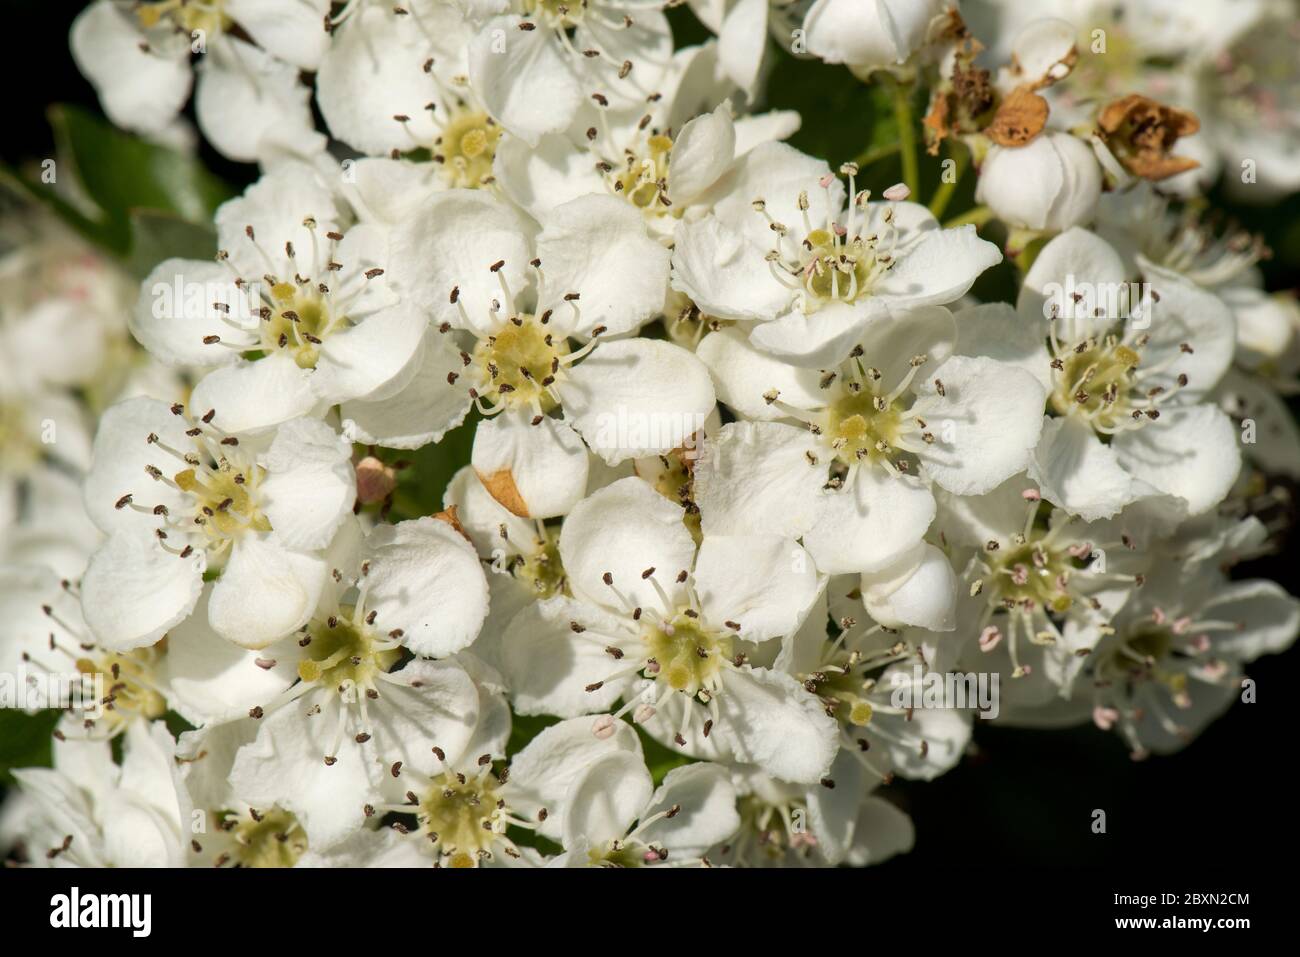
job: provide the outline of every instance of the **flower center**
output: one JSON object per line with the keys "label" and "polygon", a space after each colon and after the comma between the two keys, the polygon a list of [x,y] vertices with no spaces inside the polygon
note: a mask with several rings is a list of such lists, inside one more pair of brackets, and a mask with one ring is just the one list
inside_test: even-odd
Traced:
{"label": "flower center", "polygon": [[506,407],[529,407],[538,405],[545,413],[558,404],[549,390],[560,372],[563,358],[569,354],[567,340],[555,338],[546,325],[547,317],[540,319],[527,313],[512,317],[498,332],[477,341],[472,358],[478,380],[485,391],[494,389]]}
{"label": "flower center", "polygon": [[554,29],[567,30],[577,26],[583,19],[588,0],[522,0],[521,7],[524,15],[534,17],[542,21],[545,25]]}
{"label": "flower center", "polygon": [[507,825],[505,804],[497,793],[499,782],[493,774],[487,773],[471,777],[449,770],[433,778],[424,796],[420,799],[416,813],[421,828],[430,842],[436,844],[444,857],[449,857],[451,867],[474,867],[480,857],[489,856],[491,847],[505,831]]}
{"label": "flower center", "polygon": [[476,188],[491,181],[493,174],[493,161],[502,130],[485,112],[460,106],[455,110],[435,141],[433,151],[433,160],[440,164],[444,179],[449,186],[455,188]]}
{"label": "flower center", "polygon": [[625,154],[625,162],[622,169],[606,174],[610,187],[615,193],[646,213],[661,215],[670,213],[671,204],[667,195],[669,161],[673,143],[671,138],[664,134],[654,134],[647,139],[643,151],[639,154],[629,149]]}
{"label": "flower center", "polygon": [[829,445],[838,460],[849,465],[868,459],[873,462],[889,457],[896,449],[900,437],[910,429],[904,420],[904,413],[898,401],[875,393],[869,386],[859,391],[845,390],[839,399],[827,407],[825,414],[825,424],[822,428],[823,441]]}
{"label": "flower center", "polygon": [[685,610],[669,621],[648,626],[643,635],[647,653],[647,662],[656,678],[673,689],[693,696],[702,690],[711,690],[716,687],[720,673],[733,654],[733,643],[731,637],[704,627],[694,611]]}
{"label": "flower center", "polygon": [[249,811],[242,815],[233,812],[223,816],[220,825],[230,836],[234,845],[232,856],[234,866],[257,868],[291,868],[308,848],[307,835],[293,813],[276,808],[266,812]]}
{"label": "flower center", "polygon": [[260,325],[263,346],[266,352],[287,348],[300,369],[315,368],[319,355],[319,347],[336,324],[323,297],[310,285],[296,285],[289,283],[276,283],[271,290],[270,317]]}
{"label": "flower center", "polygon": [[143,2],[136,5],[134,11],[140,26],[145,29],[156,27],[165,19],[169,19],[179,28],[190,34],[200,30],[212,36],[230,27],[233,21],[224,13],[224,0],[153,0],[153,2]]}
{"label": "flower center", "polygon": [[566,593],[567,579],[558,548],[557,536],[549,530],[543,529],[535,547],[531,552],[521,555],[512,572],[516,579],[523,582],[535,593],[540,601]]}
{"label": "flower center", "polygon": [[319,682],[326,688],[371,690],[378,675],[386,672],[402,657],[395,641],[381,635],[364,620],[357,620],[354,606],[340,606],[338,614],[323,620],[313,620],[307,628],[307,657],[298,663],[298,673],[303,682]]}
{"label": "flower center", "polygon": [[1004,551],[1000,549],[987,554],[991,572],[987,580],[989,587],[989,602],[1007,607],[1011,605],[1028,608],[1038,606],[1058,614],[1065,614],[1075,601],[1068,591],[1071,574],[1083,565],[1066,551],[1037,538],[1021,542]]}
{"label": "flower center", "polygon": [[612,840],[600,846],[592,847],[588,850],[588,866],[604,868],[639,868],[659,863],[664,857],[663,852],[637,840],[629,838],[621,840]]}
{"label": "flower center", "polygon": [[272,530],[270,523],[260,510],[254,495],[263,473],[260,466],[251,466],[240,469],[223,457],[214,468],[192,467],[176,474],[172,479],[182,491],[189,493],[195,504],[194,523],[202,527],[209,537],[223,540],[237,537],[247,528],[263,532]]}
{"label": "flower center", "polygon": [[117,734],[136,718],[151,720],[163,716],[167,710],[167,703],[163,695],[156,689],[155,670],[165,650],[165,640],[155,645],[123,653],[107,652],[97,659],[81,658],[76,661],[77,671],[84,675],[101,674],[104,681],[104,719],[108,726],[108,736]]}

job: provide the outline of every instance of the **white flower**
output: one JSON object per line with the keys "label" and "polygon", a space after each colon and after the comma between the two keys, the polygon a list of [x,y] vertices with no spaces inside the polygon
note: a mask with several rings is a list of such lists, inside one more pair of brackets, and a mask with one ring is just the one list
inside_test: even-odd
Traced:
{"label": "white flower", "polygon": [[[326,0],[222,0],[218,3],[201,4],[164,0],[131,4],[105,0],[95,0],[73,23],[70,39],[74,60],[99,93],[104,110],[117,125],[146,134],[162,134],[176,119],[194,83],[189,63],[191,52],[200,54],[196,107],[200,126],[217,149],[234,159],[250,161],[259,158],[262,137],[276,127],[291,126],[305,136],[312,132],[308,88],[298,83],[298,70],[315,70],[328,38],[321,25],[328,7]],[[257,47],[240,37],[252,37]]]}
{"label": "white flower", "polygon": [[1155,558],[1155,545],[1186,517],[1179,499],[1157,494],[1129,505],[1114,518],[1085,523],[1054,506],[1023,476],[1016,476],[984,496],[940,496],[939,530],[952,548],[961,573],[960,631],[953,637],[967,646],[962,664],[971,671],[997,670],[1012,680],[1003,685],[999,718],[1014,721],[1019,708],[1044,706],[1069,693],[1095,640],[1095,635],[1139,590]]}
{"label": "white flower", "polygon": [[591,734],[589,719],[566,720],[540,731],[504,768],[494,768],[494,760],[500,758],[509,724],[509,711],[501,704],[501,745],[485,752],[481,736],[460,749],[447,751],[435,746],[436,768],[431,772],[405,765],[391,775],[386,785],[393,796],[376,810],[415,815],[417,829],[408,840],[418,854],[443,866],[540,866],[544,859],[534,848],[516,845],[507,829],[534,831],[551,841],[561,841],[573,830],[598,817],[611,798],[592,785],[582,786],[590,770],[612,755],[630,758],[643,767],[640,741],[626,722],[601,738]]}
{"label": "white flower", "polygon": [[[683,520],[683,510],[638,478],[624,478],[589,496],[566,518],[558,546],[572,594],[531,604],[515,617],[502,640],[503,666],[517,712],[571,715],[604,710],[624,699],[619,715],[629,712],[654,735],[695,755],[723,752],[787,778],[806,781],[821,778],[833,757],[833,724],[814,699],[790,677],[750,662],[769,640],[794,631],[814,599],[819,585],[811,561],[795,543],[772,536],[706,537],[698,550]],[[597,734],[611,726],[609,716],[597,720]]]}
{"label": "white flower", "polygon": [[[834,787],[860,788],[864,772],[871,786],[891,781],[895,774],[910,779],[930,780],[952,769],[962,757],[971,737],[972,714],[950,702],[944,706],[925,706],[924,683],[927,675],[945,673],[957,660],[956,642],[950,637],[919,628],[894,628],[864,617],[861,589],[851,587],[851,579],[833,579],[828,587],[828,602],[819,606],[795,635],[785,642],[776,666],[794,675],[803,686],[818,696],[838,724],[842,759],[837,760],[837,770],[848,779],[841,781],[834,770],[830,777]],[[832,638],[827,625],[834,619],[839,632]],[[851,764],[852,776],[844,769]]]}
{"label": "white flower", "polygon": [[1100,635],[1087,664],[1092,690],[1080,688],[1080,696],[1091,702],[1093,719],[1104,731],[1113,728],[1123,736],[1136,758],[1177,751],[1240,696],[1243,665],[1265,654],[1282,652],[1293,644],[1300,626],[1300,603],[1274,582],[1259,580],[1229,582],[1212,562],[1186,569],[1171,561],[1156,568],[1136,601],[1113,621],[1113,630]]}
{"label": "white flower", "polygon": [[955,5],[954,0],[815,0],[808,12],[803,23],[808,51],[828,63],[844,63],[861,73],[901,66],[924,45],[935,20],[942,20]]}
{"label": "white flower", "polygon": [[264,646],[306,622],[317,604],[329,570],[323,551],[350,513],[356,492],[350,445],[320,420],[294,419],[269,436],[254,440],[222,429],[223,417],[212,409],[192,416],[181,406],[139,397],[112,407],[102,420],[85,489],[86,507],[93,521],[109,536],[92,558],[82,581],[83,605],[91,631],[104,646],[121,652],[150,645],[191,614],[206,576],[220,576],[212,592],[208,616],[214,629],[230,640],[249,648]]}
{"label": "white flower", "polygon": [[261,430],[347,400],[376,398],[396,392],[415,372],[420,362],[425,319],[415,304],[400,301],[383,280],[388,249],[386,231],[372,224],[348,225],[348,215],[314,171],[295,163],[279,167],[217,211],[220,252],[216,263],[169,259],[157,266],[143,284],[131,327],[137,338],[158,358],[166,363],[218,366],[196,386],[192,403],[220,410],[227,431]]}
{"label": "white flower", "polygon": [[33,865],[49,867],[184,867],[186,853],[185,836],[189,807],[174,758],[174,740],[161,722],[137,722],[127,730],[122,764],[114,764],[109,741],[54,740],[54,768],[25,768],[13,772],[23,792],[33,798],[23,836]]}
{"label": "white flower", "polygon": [[44,682],[49,706],[67,709],[61,735],[72,738],[107,739],[121,734],[134,724],[160,718],[170,709],[196,724],[245,712],[249,707],[283,690],[293,679],[292,669],[264,652],[244,650],[217,637],[206,625],[208,599],[212,586],[206,586],[195,616],[169,631],[164,642],[120,652],[98,645],[83,620],[76,586],[39,567],[0,566],[0,606],[3,610],[3,624],[0,628],[0,674],[17,677],[25,674],[32,692]]}
{"label": "white flower", "polygon": [[821,571],[832,573],[882,572],[916,548],[935,514],[929,481],[957,494],[982,494],[1025,467],[1041,431],[1042,386],[1028,373],[992,359],[951,356],[957,328],[946,308],[930,307],[875,316],[860,332],[849,358],[817,372],[784,366],[750,347],[735,329],[712,333],[701,343],[700,354],[719,380],[719,394],[738,411],[763,421],[731,423],[707,441],[695,470],[695,494],[705,533],[767,533],[802,538]]}
{"label": "white flower", "polygon": [[[442,193],[398,228],[394,236],[394,271],[404,294],[428,305],[434,326],[423,364],[408,388],[387,401],[349,403],[343,409],[345,431],[360,441],[418,445],[460,419],[473,401],[489,419],[476,429],[472,463],[492,495],[517,515],[543,518],[565,513],[586,491],[589,465],[586,445],[612,465],[634,457],[677,448],[698,429],[715,402],[706,370],[687,350],[662,341],[639,338],[603,339],[630,334],[662,308],[669,252],[645,234],[639,215],[631,206],[607,196],[585,196],[555,208],[535,241],[521,216],[482,191],[453,190]],[[575,350],[570,337],[588,341]]]}
{"label": "white flower", "polygon": [[976,200],[989,206],[997,217],[1010,225],[1036,231],[1057,232],[1090,222],[1101,192],[1102,180],[1101,167],[1091,146],[1069,133],[1054,131],[1045,131],[1027,145],[1018,147],[992,146],[980,167]]}
{"label": "white flower", "polygon": [[962,320],[972,342],[989,343],[995,355],[1017,354],[1019,364],[1034,374],[1048,391],[1048,420],[1028,471],[1045,498],[1088,520],[1109,517],[1153,489],[1184,498],[1190,515],[1206,512],[1224,498],[1241,465],[1236,432],[1228,418],[1201,399],[1215,386],[1231,362],[1235,339],[1233,316],[1219,299],[1172,273],[1151,274],[1148,286],[1131,290],[1123,263],[1113,248],[1092,233],[1073,228],[1046,244],[1028,273],[1014,313],[1006,306],[973,310]]}
{"label": "white flower", "polygon": [[[431,775],[439,765],[430,747],[457,755],[467,748],[500,753],[510,725],[493,671],[462,652],[472,643],[487,612],[487,587],[472,548],[447,523],[426,518],[374,529],[362,542],[353,524],[347,545],[334,550],[339,563],[314,617],[279,648],[296,666],[299,682],[249,711],[261,723],[255,738],[234,759],[231,781],[241,799],[265,807],[275,805],[298,816],[314,849],[323,850],[347,838],[366,822],[366,805],[377,802],[383,781],[405,766]],[[420,656],[403,664],[403,648],[421,656],[448,656],[435,661]]]}
{"label": "white flower", "polygon": [[830,772],[834,785],[794,785],[773,778],[752,767],[733,767],[731,775],[739,793],[740,829],[736,836],[709,853],[708,858],[716,864],[761,867],[786,866],[833,866],[846,863],[858,866],[881,863],[893,856],[911,850],[915,833],[910,819],[891,802],[876,795],[863,779],[862,770],[846,750],[841,750]]}
{"label": "white flower", "polygon": [[[543,223],[551,211],[568,200],[590,193],[607,193],[624,200],[643,213],[648,232],[669,244],[679,223],[703,217],[717,196],[727,194],[726,175],[740,156],[764,142],[785,138],[799,126],[797,113],[776,112],[749,117],[734,117],[732,104],[692,79],[705,55],[701,53],[680,68],[690,71],[677,91],[680,101],[664,96],[637,112],[619,114],[606,103],[583,108],[569,134],[548,134],[535,147],[509,134],[502,138],[494,170],[504,194]],[[709,112],[697,112],[696,98],[720,102]]]}
{"label": "white flower", "polygon": [[740,826],[735,792],[723,766],[701,762],[669,771],[657,790],[640,754],[620,750],[598,757],[572,784],[564,798],[565,812],[562,842],[566,852],[555,862],[556,866],[633,867],[706,865],[708,849],[727,840]]}
{"label": "white flower", "polygon": [[852,200],[845,211],[843,188],[823,163],[780,143],[765,143],[738,159],[719,188],[726,193],[715,200],[713,216],[679,226],[673,258],[673,288],[687,295],[705,314],[723,319],[758,322],[751,333],[755,345],[794,364],[811,368],[826,367],[842,360],[872,318],[892,310],[952,302],[966,293],[981,272],[1002,259],[995,246],[977,237],[973,225],[944,231],[924,207],[903,201],[868,202],[868,191],[856,192],[854,165],[845,166]]}
{"label": "white flower", "polygon": [[468,51],[469,80],[484,102],[490,116],[512,133],[534,146],[542,135],[567,129],[583,99],[598,92],[619,107],[635,107],[656,93],[672,58],[672,36],[666,16],[657,6],[629,0],[595,0],[579,5],[536,6],[524,0],[510,0],[508,13],[480,23]]}

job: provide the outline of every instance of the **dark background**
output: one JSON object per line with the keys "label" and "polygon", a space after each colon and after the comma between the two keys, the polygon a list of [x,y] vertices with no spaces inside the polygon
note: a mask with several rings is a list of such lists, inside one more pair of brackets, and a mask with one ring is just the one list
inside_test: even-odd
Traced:
{"label": "dark background", "polygon": [[[1180,754],[1133,763],[1118,736],[1089,727],[1066,731],[1026,731],[989,727],[976,728],[977,754],[934,783],[900,783],[890,790],[913,817],[917,832],[916,850],[879,870],[881,876],[948,870],[1091,865],[1121,873],[1154,867],[1167,871],[1223,866],[1253,871],[1257,864],[1294,857],[1300,832],[1292,784],[1293,735],[1300,727],[1290,688],[1300,677],[1300,654],[1264,657],[1247,669],[1258,685],[1258,704],[1236,706]],[[78,0],[0,0],[4,54],[0,59],[0,87],[6,94],[0,129],[0,156],[9,166],[54,155],[45,112],[49,103],[72,102],[98,112],[94,92],[78,73],[67,50],[68,25],[83,4]],[[804,129],[791,142],[837,165],[862,150],[857,123],[875,105],[845,70],[785,59],[778,64],[769,95],[773,105],[796,107],[804,113]],[[1264,266],[1270,290],[1295,287],[1300,259],[1300,201],[1294,196],[1266,207],[1233,207],[1230,211],[1249,227],[1263,232],[1279,255]],[[1242,577],[1270,577],[1296,593],[1295,557],[1287,546],[1280,555],[1240,567]],[[254,167],[226,162],[205,146],[201,157],[213,171],[240,189],[257,175]],[[700,40],[704,33],[683,9],[674,13],[679,45]],[[949,213],[970,207],[971,176],[966,177]],[[1108,833],[1091,833],[1092,811],[1106,810]]]}

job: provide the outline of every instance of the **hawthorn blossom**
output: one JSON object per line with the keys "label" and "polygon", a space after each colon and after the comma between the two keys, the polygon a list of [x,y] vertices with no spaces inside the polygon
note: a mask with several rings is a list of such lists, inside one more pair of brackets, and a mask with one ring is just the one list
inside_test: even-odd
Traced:
{"label": "hawthorn blossom", "polygon": [[[573,715],[603,711],[624,700],[614,715],[597,719],[594,732],[603,735],[622,714],[630,713],[653,734],[690,754],[722,749],[736,760],[756,764],[786,779],[808,781],[823,776],[833,757],[833,723],[792,677],[761,665],[764,644],[796,629],[817,595],[818,576],[806,554],[794,542],[771,535],[705,537],[698,549],[683,521],[683,511],[637,477],[621,479],[589,496],[566,517],[558,545],[572,597],[561,595],[530,605],[513,620],[502,640],[503,669],[517,712]],[[666,708],[674,714],[670,723],[662,718]]]}
{"label": "hawthorn blossom", "polygon": [[350,513],[356,492],[350,445],[323,421],[297,418],[279,427],[270,437],[252,438],[223,429],[225,419],[215,408],[191,414],[184,406],[141,397],[117,404],[103,416],[85,486],[86,509],[107,537],[91,559],[80,586],[90,632],[106,647],[119,652],[149,646],[192,613],[206,577],[218,577],[207,608],[210,625],[226,639],[250,649],[264,646],[307,622],[320,598],[330,570],[324,552]]}
{"label": "hawthorn blossom", "polygon": [[823,163],[780,143],[764,143],[739,159],[725,179],[725,194],[714,201],[712,216],[679,226],[673,257],[673,286],[705,313],[718,318],[754,324],[750,333],[754,345],[792,364],[816,369],[842,361],[865,327],[876,317],[895,311],[953,302],[969,290],[978,275],[1002,259],[995,246],[977,237],[973,226],[944,230],[924,207],[888,197],[905,195],[907,188],[891,188],[885,202],[869,202],[869,192],[855,190],[856,166],[846,164],[850,201],[844,209],[844,188]]}
{"label": "hawthorn blossom", "polygon": [[240,197],[223,204],[216,215],[220,251],[215,262],[168,259],[158,265],[144,282],[131,326],[135,336],[156,356],[166,363],[217,366],[195,386],[193,403],[221,409],[226,427],[234,431],[263,430],[342,402],[383,397],[403,388],[419,367],[425,322],[419,309],[395,295],[384,280],[389,248],[385,230],[369,223],[349,226],[350,215],[318,174],[298,164],[284,164],[266,175]]}
{"label": "hawthorn blossom", "polygon": [[1090,232],[1072,228],[1045,245],[1026,276],[1014,313],[1005,305],[972,310],[962,322],[971,344],[962,351],[1016,357],[1017,364],[1031,372],[1048,392],[1048,417],[1028,471],[1045,498],[1088,520],[1109,517],[1154,490],[1181,497],[1191,515],[1203,513],[1224,498],[1241,465],[1236,433],[1226,416],[1204,400],[1232,361],[1235,336],[1232,314],[1218,298],[1173,274],[1162,272],[1141,288],[1130,288],[1121,258],[1109,244]]}
{"label": "hawthorn blossom", "polygon": [[716,864],[753,867],[864,865],[880,863],[912,848],[915,830],[908,816],[864,784],[861,771],[848,753],[842,749],[831,771],[836,786],[792,784],[773,778],[752,767],[734,767],[731,773],[739,794],[740,829],[736,835],[709,853],[708,859]]}
{"label": "hawthorn blossom", "polygon": [[394,235],[394,269],[404,295],[428,304],[432,324],[422,365],[407,388],[387,400],[349,403],[342,408],[345,430],[358,440],[405,446],[419,445],[459,422],[472,402],[488,418],[476,428],[471,464],[493,496],[518,516],[543,518],[565,513],[586,492],[589,472],[588,446],[612,466],[636,456],[674,449],[696,430],[715,403],[706,370],[688,351],[666,342],[627,336],[661,310],[669,253],[645,234],[636,211],[608,196],[585,196],[555,208],[535,240],[526,221],[503,203],[478,191],[454,190],[443,193],[402,223]]}
{"label": "hawthorn blossom", "polygon": [[260,725],[255,737],[234,757],[231,780],[242,799],[263,806],[277,805],[299,818],[313,847],[321,851],[345,839],[364,825],[366,803],[376,801],[383,778],[402,765],[431,774],[436,764],[429,747],[436,745],[456,753],[472,741],[486,750],[499,751],[509,730],[508,714],[499,698],[500,682],[493,671],[464,652],[476,637],[487,610],[487,586],[472,547],[449,525],[432,517],[377,528],[363,539],[354,525],[349,527],[346,544],[335,549],[336,564],[314,616],[279,647],[296,666],[298,681],[248,711]]}
{"label": "hawthorn blossom", "polygon": [[[311,133],[310,90],[298,82],[299,70],[315,70],[328,39],[321,26],[329,5],[325,0],[224,0],[220,3],[188,3],[181,0],[150,0],[138,3],[96,0],[73,23],[69,42],[78,67],[96,89],[105,112],[117,125],[148,135],[160,135],[175,122],[198,78],[195,99],[200,128],[216,148],[233,159],[249,161],[259,158],[263,138],[278,126],[292,125],[302,136]],[[201,55],[191,72],[191,54]]]}
{"label": "hawthorn blossom", "polygon": [[508,4],[484,6],[485,12],[503,14],[479,20],[468,50],[468,72],[471,85],[479,92],[489,115],[508,131],[534,146],[543,135],[566,129],[583,99],[598,93],[620,107],[643,103],[658,91],[658,85],[672,60],[672,33],[660,4],[621,0],[593,0],[577,5],[536,6],[524,0],[510,0]]}
{"label": "hawthorn blossom", "polygon": [[711,333],[700,345],[700,354],[718,378],[721,399],[754,420],[731,423],[707,441],[695,470],[695,494],[705,534],[763,532],[801,538],[821,570],[830,574],[880,572],[918,546],[936,512],[930,482],[959,495],[982,494],[1025,467],[1038,440],[1043,387],[1027,373],[995,359],[952,356],[958,330],[951,314],[941,306],[878,315],[866,324],[845,360],[817,371],[788,367],[756,350],[735,329]]}

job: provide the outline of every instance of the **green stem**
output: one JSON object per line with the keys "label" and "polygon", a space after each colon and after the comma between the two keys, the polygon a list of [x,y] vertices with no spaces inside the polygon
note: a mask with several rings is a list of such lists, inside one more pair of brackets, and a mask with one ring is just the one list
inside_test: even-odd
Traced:
{"label": "green stem", "polygon": [[865,149],[853,160],[860,170],[892,155],[900,150],[900,143],[891,143]]}
{"label": "green stem", "polygon": [[969,150],[950,141],[948,149],[949,155],[954,164],[952,170],[952,179],[941,183],[929,205],[930,212],[938,219],[942,217],[954,194],[965,172],[970,160]]}
{"label": "green stem", "polygon": [[987,206],[975,206],[970,210],[942,224],[944,229],[953,228],[972,223],[978,227],[985,224],[994,218],[993,211]]}
{"label": "green stem", "polygon": [[893,101],[895,118],[899,131],[899,142],[904,180],[911,193],[913,200],[919,200],[919,171],[916,133],[913,123],[913,112],[911,102],[912,87],[895,79],[893,83]]}

